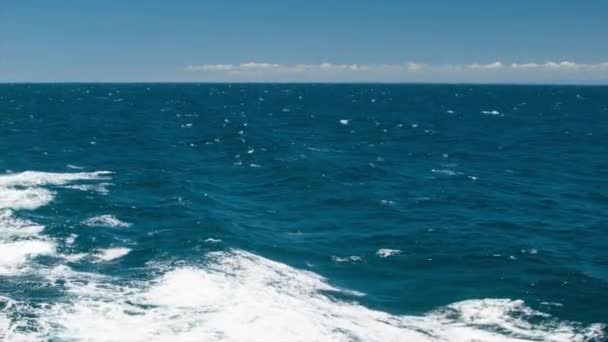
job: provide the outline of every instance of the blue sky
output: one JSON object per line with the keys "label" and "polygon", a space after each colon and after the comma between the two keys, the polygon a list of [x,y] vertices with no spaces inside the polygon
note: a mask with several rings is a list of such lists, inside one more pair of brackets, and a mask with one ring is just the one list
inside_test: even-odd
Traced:
{"label": "blue sky", "polygon": [[442,1],[372,0],[285,0],[161,1],[147,0],[0,0],[0,81],[309,81],[464,82],[567,83],[608,83],[608,0],[569,1],[565,0],[448,0]]}

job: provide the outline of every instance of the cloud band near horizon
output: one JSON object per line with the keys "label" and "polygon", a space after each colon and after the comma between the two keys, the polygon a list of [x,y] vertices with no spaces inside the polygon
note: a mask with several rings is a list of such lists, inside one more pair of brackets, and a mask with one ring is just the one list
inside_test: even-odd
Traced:
{"label": "cloud band near horizon", "polygon": [[470,64],[431,64],[412,62],[400,64],[335,64],[331,63],[309,64],[284,64],[251,62],[236,64],[204,64],[187,66],[185,70],[192,73],[202,81],[244,81],[327,82],[443,82],[517,83],[608,83],[608,62],[589,64],[569,61],[534,63],[505,63],[497,61],[485,64],[474,63]]}

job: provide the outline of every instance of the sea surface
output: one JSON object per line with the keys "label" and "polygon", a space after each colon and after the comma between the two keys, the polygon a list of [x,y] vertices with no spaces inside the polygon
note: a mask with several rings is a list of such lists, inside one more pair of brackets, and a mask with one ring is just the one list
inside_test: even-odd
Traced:
{"label": "sea surface", "polygon": [[546,86],[255,84],[0,84],[0,341],[11,341],[460,341],[607,341],[608,307],[608,87]]}

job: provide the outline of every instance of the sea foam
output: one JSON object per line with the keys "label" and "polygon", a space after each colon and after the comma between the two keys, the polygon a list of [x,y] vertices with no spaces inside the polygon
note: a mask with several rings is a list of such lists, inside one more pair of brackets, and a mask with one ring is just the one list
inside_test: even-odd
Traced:
{"label": "sea foam", "polygon": [[14,242],[0,243],[0,275],[13,275],[27,269],[27,262],[32,258],[41,255],[50,255],[55,254],[55,245],[52,241],[32,240],[23,240]]}
{"label": "sea foam", "polygon": [[120,220],[114,215],[101,215],[94,217],[90,218],[83,221],[82,224],[92,227],[103,227],[122,228],[131,226],[131,224]]}
{"label": "sea foam", "polygon": [[19,210],[33,210],[48,204],[54,200],[55,192],[44,187],[69,185],[73,182],[107,179],[109,172],[102,171],[98,172],[58,173],[26,171],[25,172],[0,175],[0,276],[12,276],[29,270],[34,266],[32,262],[36,257],[44,255],[57,255],[56,251],[57,247],[54,240],[39,235],[45,228],[41,225],[18,217],[14,214]]}
{"label": "sea foam", "polygon": [[48,185],[64,185],[74,181],[107,179],[111,172],[107,171],[86,172],[68,173],[59,173],[30,171],[26,171],[24,172],[0,175],[0,187],[12,187],[16,186],[25,187],[36,187]]}
{"label": "sea foam", "polygon": [[469,300],[452,304],[419,316],[396,315],[367,308],[352,300],[331,298],[327,293],[341,292],[348,296],[348,291],[332,286],[320,275],[298,269],[243,251],[209,253],[205,266],[185,266],[169,269],[157,278],[147,282],[119,285],[107,277],[75,272],[63,265],[53,273],[53,279],[65,282],[69,294],[63,302],[34,307],[11,306],[8,310],[20,310],[36,319],[37,328],[24,331],[17,321],[12,321],[5,329],[6,340],[35,339],[90,341],[112,340],[119,341],[382,341],[468,341],[584,341],[603,337],[605,326],[598,324],[585,326],[575,323],[555,320],[547,314],[533,310],[519,300],[499,299]]}
{"label": "sea foam", "polygon": [[54,192],[48,189],[43,186],[58,186],[67,185],[73,182],[107,179],[111,172],[103,171],[94,172],[62,173],[57,173],[29,171],[18,173],[13,173],[0,175],[0,209],[33,210],[50,203],[54,198]]}
{"label": "sea foam", "polygon": [[44,230],[44,226],[35,223],[31,221],[14,217],[13,211],[9,210],[0,210],[0,241],[5,240],[10,240],[14,239],[18,237],[23,237],[34,236],[38,234]]}
{"label": "sea foam", "polygon": [[397,255],[401,253],[401,250],[396,249],[392,249],[382,248],[383,249],[379,249],[376,253],[376,255],[382,258],[386,258],[390,256]]}
{"label": "sea foam", "polygon": [[[73,271],[67,265],[39,268],[37,274],[46,277],[49,283],[58,285],[66,293],[58,300],[35,306],[0,296],[0,339],[8,342],[49,340],[68,341],[299,341],[517,341],[584,341],[604,338],[605,326],[598,324],[586,326],[576,323],[557,320],[548,315],[529,308],[522,301],[506,299],[480,299],[454,303],[420,316],[397,315],[368,308],[356,302],[361,294],[334,286],[318,274],[298,269],[240,250],[209,253],[202,264],[151,269],[151,274],[158,274],[147,281],[125,281],[100,274]],[[4,202],[0,216],[0,227],[7,232],[0,237],[0,276],[13,276],[34,267],[33,258],[44,255],[57,255],[57,247],[54,241],[39,235],[44,227],[16,217],[11,209],[32,209],[51,201],[53,193],[43,186],[67,185],[73,181],[105,178],[106,172],[64,175],[31,172],[8,176],[0,176],[0,189],[7,191],[49,191],[50,198],[42,200],[43,196],[14,196]],[[129,248],[120,247],[100,250],[91,256],[99,261],[111,261],[129,254]],[[103,215],[89,219],[94,223],[112,226],[129,225],[110,215]],[[78,261],[87,255],[66,255]],[[32,200],[38,204],[25,205],[25,199]],[[358,261],[356,257],[347,257],[345,261]],[[341,293],[337,300],[331,293]]]}
{"label": "sea foam", "polygon": [[115,247],[117,248],[113,248],[103,249],[101,250],[95,255],[99,260],[104,261],[109,261],[120,258],[126,255],[131,251],[129,248],[121,247]]}
{"label": "sea foam", "polygon": [[17,189],[0,187],[0,209],[13,209],[18,210],[22,209],[29,210],[33,210],[48,204],[53,200],[54,196],[53,192],[42,188],[35,188]]}

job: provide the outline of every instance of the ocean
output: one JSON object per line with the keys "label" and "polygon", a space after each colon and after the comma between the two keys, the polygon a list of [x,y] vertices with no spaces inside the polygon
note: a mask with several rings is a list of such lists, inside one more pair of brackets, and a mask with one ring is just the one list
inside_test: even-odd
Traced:
{"label": "ocean", "polygon": [[323,84],[0,84],[0,341],[607,341],[608,295],[608,87],[565,86]]}

